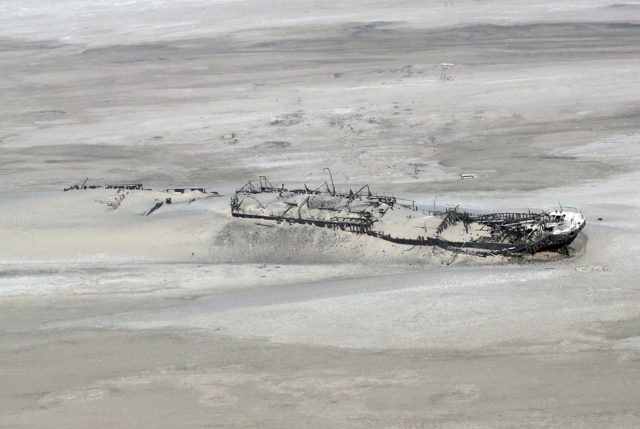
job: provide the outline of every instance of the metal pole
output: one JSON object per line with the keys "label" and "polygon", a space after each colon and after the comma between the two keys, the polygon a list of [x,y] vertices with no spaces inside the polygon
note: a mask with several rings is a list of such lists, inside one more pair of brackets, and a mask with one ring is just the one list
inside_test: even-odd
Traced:
{"label": "metal pole", "polygon": [[336,194],[335,187],[332,176],[331,171],[328,167],[325,167],[322,171],[327,170],[329,174],[332,185],[332,195],[335,196]]}

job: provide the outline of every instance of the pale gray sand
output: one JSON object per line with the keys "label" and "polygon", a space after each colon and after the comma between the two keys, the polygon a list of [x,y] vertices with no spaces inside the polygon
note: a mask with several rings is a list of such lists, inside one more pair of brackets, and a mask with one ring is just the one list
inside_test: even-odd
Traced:
{"label": "pale gray sand", "polygon": [[[357,2],[273,2],[269,1],[167,2],[144,0],[115,5],[110,2],[3,2],[0,6],[0,292],[0,427],[637,427],[640,423],[640,338],[639,223],[640,99],[640,5],[593,1],[571,2]],[[329,165],[340,188],[372,183],[377,192],[389,191],[444,208],[458,204],[475,210],[549,208],[558,202],[581,208],[588,224],[572,249],[573,258],[545,257],[514,262],[457,257],[446,252],[376,243],[375,239],[302,227],[274,226],[230,218],[224,198],[162,208],[149,217],[141,216],[157,196],[128,197],[115,213],[104,207],[110,193],[61,193],[59,189],[90,176],[95,182],[141,181],[155,188],[186,185],[212,186],[224,193],[263,173],[279,184],[320,184]],[[460,181],[460,173],[475,174],[475,179]]]}

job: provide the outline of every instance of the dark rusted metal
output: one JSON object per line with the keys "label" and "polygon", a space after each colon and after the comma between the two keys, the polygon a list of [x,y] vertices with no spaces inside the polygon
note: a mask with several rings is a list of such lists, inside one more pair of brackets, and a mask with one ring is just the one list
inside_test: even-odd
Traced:
{"label": "dark rusted metal", "polygon": [[[395,237],[390,234],[373,229],[373,225],[397,204],[397,198],[389,195],[373,195],[368,185],[364,185],[355,192],[339,193],[325,183],[314,190],[305,185],[303,189],[274,188],[265,177],[260,177],[260,189],[249,182],[239,189],[231,199],[231,212],[234,217],[274,220],[278,222],[297,223],[350,231],[356,233],[365,234],[399,244],[426,246],[436,246],[461,253],[471,253],[482,256],[497,254],[515,256],[547,249],[559,248],[570,244],[584,226],[584,221],[579,228],[560,234],[551,234],[547,225],[554,220],[548,213],[516,213],[508,212],[477,215],[458,211],[457,207],[441,212],[434,211],[429,213],[443,218],[435,231],[435,236]],[[460,223],[468,235],[472,224],[489,233],[478,238],[457,242],[445,239],[441,236],[446,229]],[[275,213],[259,201],[256,194],[278,192],[275,207],[285,206],[280,213]],[[256,201],[261,212],[246,211],[243,205],[247,198]],[[288,196],[305,193],[305,199],[294,202],[285,201]],[[416,210],[415,202],[410,205],[398,204],[402,208]],[[303,214],[302,211],[305,207],[316,212]],[[326,186],[326,191],[321,190],[322,186]],[[354,204],[357,199],[361,204]]]}

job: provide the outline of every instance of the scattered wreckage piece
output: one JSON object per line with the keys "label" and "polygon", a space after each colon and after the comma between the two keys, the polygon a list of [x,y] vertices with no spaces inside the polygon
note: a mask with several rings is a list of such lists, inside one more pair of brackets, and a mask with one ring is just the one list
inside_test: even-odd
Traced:
{"label": "scattered wreckage piece", "polygon": [[172,194],[183,194],[187,192],[198,192],[206,194],[209,194],[220,195],[218,192],[214,191],[210,191],[208,190],[204,187],[181,187],[179,188],[172,188],[164,189],[163,192],[164,192]]}
{"label": "scattered wreckage piece", "polygon": [[110,184],[98,185],[87,185],[88,178],[81,183],[72,185],[63,189],[65,192],[71,190],[101,189],[129,190],[143,190],[143,184],[139,183]]}
{"label": "scattered wreckage piece", "polygon": [[185,187],[181,188],[172,188],[164,190],[161,192],[173,195],[155,199],[154,205],[142,214],[145,216],[149,216],[165,205],[185,204],[189,205],[197,200],[215,197],[219,197],[224,196],[214,191],[208,191],[203,187]]}
{"label": "scattered wreckage piece", "polygon": [[148,216],[161,207],[164,203],[164,201],[159,201],[155,203],[154,206],[145,212],[145,216]]}
{"label": "scattered wreckage piece", "polygon": [[[89,185],[87,183],[89,179],[88,178],[81,182],[70,186],[63,189],[65,192],[71,190],[101,189],[122,190],[152,190],[149,188],[144,188],[143,183],[133,183],[111,184]],[[209,190],[205,187],[199,186],[194,187],[184,187],[168,188],[161,191],[171,194],[182,194],[190,192],[198,192],[206,194],[210,194],[210,196],[223,196],[217,192]]]}
{"label": "scattered wreckage piece", "polygon": [[111,199],[106,201],[97,200],[95,201],[105,205],[112,210],[116,210],[120,207],[128,192],[120,188],[115,195],[111,196]]}
{"label": "scattered wreckage piece", "polygon": [[585,225],[585,218],[577,209],[563,208],[549,212],[503,213],[477,214],[459,211],[455,208],[444,211],[418,210],[415,203],[399,203],[399,198],[389,195],[374,195],[367,184],[354,192],[337,192],[326,183],[317,188],[288,189],[283,186],[275,187],[262,175],[257,183],[249,182],[236,191],[230,201],[232,217],[271,220],[278,222],[296,223],[343,230],[372,236],[395,243],[416,246],[437,246],[449,250],[483,256],[496,255],[515,256],[547,250],[562,250],[572,242]]}
{"label": "scattered wreckage piece", "polygon": [[[141,213],[144,216],[149,216],[155,212],[164,205],[184,203],[190,204],[202,198],[222,197],[224,195],[201,186],[184,186],[182,187],[171,188],[155,191],[170,194],[165,197],[164,196],[145,193],[146,196],[162,196],[155,199],[153,206]],[[106,205],[109,209],[116,210],[120,207],[126,195],[133,191],[153,191],[149,188],[144,188],[143,183],[132,183],[87,185],[88,178],[83,181],[63,189],[64,191],[77,190],[115,190],[116,192],[111,194],[108,200],[94,200],[97,202]]]}

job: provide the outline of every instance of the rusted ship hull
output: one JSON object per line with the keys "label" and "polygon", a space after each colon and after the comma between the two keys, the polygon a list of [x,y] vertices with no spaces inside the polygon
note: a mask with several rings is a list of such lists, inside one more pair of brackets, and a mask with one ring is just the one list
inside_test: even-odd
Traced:
{"label": "rusted ship hull", "polygon": [[470,253],[484,256],[494,254],[514,256],[546,250],[562,249],[572,243],[585,225],[584,217],[575,209],[563,209],[546,212],[475,214],[453,210],[443,212],[419,210],[414,203],[387,195],[373,195],[367,185],[355,192],[337,193],[328,187],[315,189],[307,188],[290,190],[283,187],[273,187],[266,178],[261,178],[259,187],[250,182],[235,193],[231,200],[231,212],[234,217],[269,220],[278,222],[295,223],[348,231],[371,236],[395,243],[416,246],[436,246],[458,252]]}

